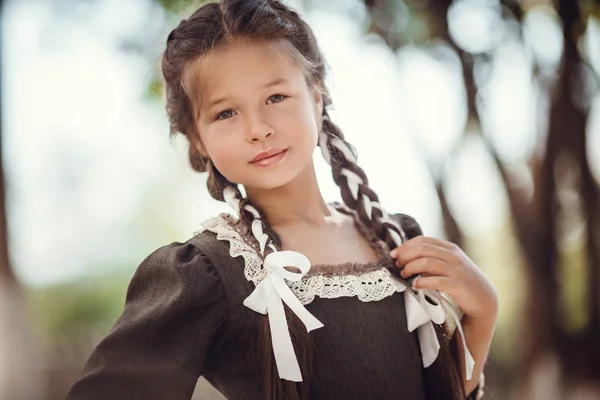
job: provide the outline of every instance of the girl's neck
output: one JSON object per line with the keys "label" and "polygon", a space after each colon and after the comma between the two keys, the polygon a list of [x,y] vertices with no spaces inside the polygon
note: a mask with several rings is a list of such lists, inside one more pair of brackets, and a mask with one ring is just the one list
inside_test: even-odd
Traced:
{"label": "girl's neck", "polygon": [[293,180],[284,186],[268,190],[245,187],[248,198],[262,210],[266,215],[272,228],[285,227],[296,225],[306,225],[316,227],[324,227],[336,223],[339,218],[339,213],[324,200],[319,189],[313,164],[312,164]]}

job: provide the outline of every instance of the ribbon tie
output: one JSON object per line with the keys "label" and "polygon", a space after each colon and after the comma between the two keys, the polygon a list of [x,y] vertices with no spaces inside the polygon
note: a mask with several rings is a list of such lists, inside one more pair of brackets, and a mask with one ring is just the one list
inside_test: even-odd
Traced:
{"label": "ribbon tie", "polygon": [[[280,378],[297,382],[302,382],[301,373],[291,339],[283,305],[284,301],[304,324],[309,331],[325,326],[312,315],[302,304],[287,285],[285,280],[297,282],[311,269],[309,259],[300,253],[292,251],[277,251],[271,253],[264,258],[264,265],[267,275],[256,287],[252,293],[242,303],[249,308],[262,314],[268,314],[274,356]],[[286,270],[285,266],[297,267],[300,271],[299,273]]]}
{"label": "ribbon tie", "polygon": [[454,320],[461,335],[464,351],[465,358],[466,376],[467,380],[471,380],[475,362],[467,347],[461,323],[459,318],[451,304],[437,292],[426,290],[416,290],[408,288],[404,291],[408,330],[412,332],[417,328],[421,351],[423,366],[428,367],[434,362],[438,355],[440,346],[433,324],[433,323],[440,324],[445,323],[446,317],[442,304],[446,304],[447,308]]}

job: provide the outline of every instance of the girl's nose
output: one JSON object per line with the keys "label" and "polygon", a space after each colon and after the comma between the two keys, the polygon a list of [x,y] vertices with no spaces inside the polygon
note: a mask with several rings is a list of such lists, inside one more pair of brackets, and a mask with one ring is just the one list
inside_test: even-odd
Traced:
{"label": "girl's nose", "polygon": [[274,130],[270,127],[266,125],[263,125],[263,126],[252,130],[251,137],[251,141],[256,141],[263,140],[273,135],[274,134]]}
{"label": "girl's nose", "polygon": [[274,128],[268,124],[264,121],[254,121],[254,123],[251,123],[248,130],[248,137],[250,142],[258,141],[263,140],[275,134]]}

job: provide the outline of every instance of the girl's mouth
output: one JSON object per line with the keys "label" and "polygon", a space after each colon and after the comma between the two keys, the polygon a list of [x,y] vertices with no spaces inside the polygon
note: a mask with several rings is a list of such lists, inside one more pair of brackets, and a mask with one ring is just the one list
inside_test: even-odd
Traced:
{"label": "girl's mouth", "polygon": [[265,158],[263,158],[259,160],[251,162],[251,164],[261,167],[268,167],[274,165],[283,159],[287,153],[287,149],[281,152]]}

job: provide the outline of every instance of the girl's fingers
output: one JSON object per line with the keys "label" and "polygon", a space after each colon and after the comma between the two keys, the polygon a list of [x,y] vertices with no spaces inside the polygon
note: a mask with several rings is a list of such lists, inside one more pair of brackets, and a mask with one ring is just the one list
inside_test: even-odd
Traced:
{"label": "girl's fingers", "polygon": [[444,248],[448,250],[455,250],[457,247],[457,245],[451,242],[446,241],[438,238],[426,236],[420,235],[422,236],[417,236],[404,243],[407,244],[412,241],[413,245],[414,244],[421,242],[429,243]]}
{"label": "girl's fingers", "polygon": [[397,261],[396,263],[400,268],[418,258],[428,257],[444,261],[449,263],[453,263],[457,261],[454,253],[447,249],[428,242],[412,243],[407,242],[396,249],[396,254]]}
{"label": "girl's fingers", "polygon": [[[439,247],[449,251],[454,252],[460,249],[456,244],[437,238],[420,235],[410,239],[393,249],[392,248],[392,252],[400,252],[404,249],[410,249],[408,248],[418,247],[423,244],[427,244]],[[395,258],[395,254],[391,256]]]}
{"label": "girl's fingers", "polygon": [[413,282],[413,287],[416,289],[422,289],[437,290],[445,292],[452,296],[456,285],[456,282],[451,278],[443,276],[429,276],[427,277],[417,277]]}
{"label": "girl's fingers", "polygon": [[427,257],[422,257],[414,260],[405,265],[401,272],[401,274],[405,279],[413,275],[422,274],[434,276],[444,276],[449,277],[452,273],[452,267],[446,262],[438,259]]}

